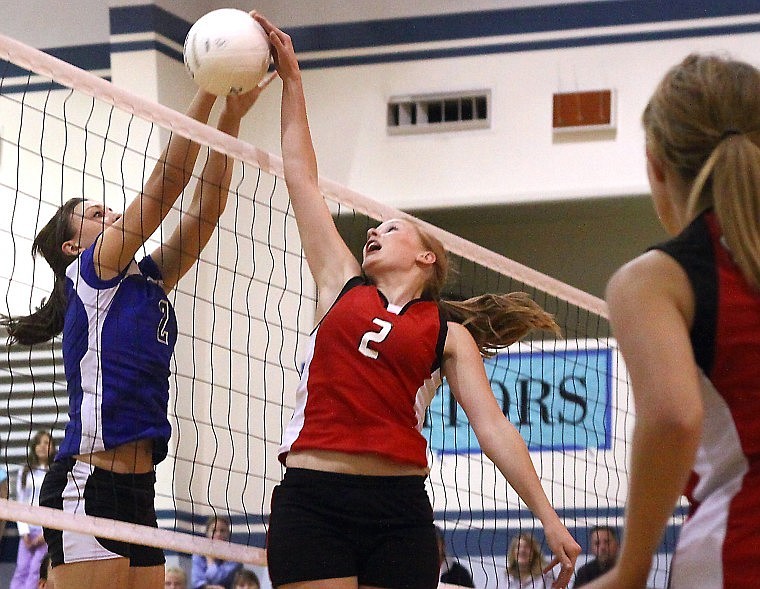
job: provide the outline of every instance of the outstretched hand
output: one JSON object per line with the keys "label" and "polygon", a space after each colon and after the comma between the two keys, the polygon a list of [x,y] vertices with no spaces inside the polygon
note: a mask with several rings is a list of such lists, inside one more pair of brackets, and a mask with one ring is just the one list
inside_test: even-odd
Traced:
{"label": "outstretched hand", "polygon": [[277,76],[276,72],[272,72],[266,74],[260,83],[250,91],[240,94],[230,94],[226,96],[225,109],[232,115],[238,118],[242,118],[250,109],[264,90]]}
{"label": "outstretched hand", "polygon": [[560,566],[560,572],[552,586],[555,589],[561,589],[567,587],[572,578],[577,558],[581,552],[581,548],[564,526],[560,525],[554,530],[545,529],[546,539],[549,546],[555,556],[543,572],[547,572],[559,564]]}
{"label": "outstretched hand", "polygon": [[292,42],[291,37],[276,27],[265,17],[253,10],[250,14],[262,27],[267,34],[271,47],[272,55],[275,67],[280,77],[284,80],[293,77],[298,77],[300,74],[298,63]]}

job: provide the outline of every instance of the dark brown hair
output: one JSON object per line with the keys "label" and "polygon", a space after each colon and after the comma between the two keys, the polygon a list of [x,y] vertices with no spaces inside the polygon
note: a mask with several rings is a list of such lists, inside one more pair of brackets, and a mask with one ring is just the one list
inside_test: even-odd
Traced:
{"label": "dark brown hair", "polygon": [[0,325],[7,327],[10,344],[18,343],[26,345],[32,345],[50,340],[62,331],[66,306],[65,283],[65,272],[67,267],[77,257],[64,254],[61,246],[75,235],[75,230],[71,222],[73,211],[84,199],[80,198],[72,198],[62,205],[34,239],[31,251],[33,257],[40,253],[53,270],[55,277],[53,290],[48,298],[30,315],[17,317],[1,316]]}
{"label": "dark brown hair", "polygon": [[36,446],[39,444],[43,437],[49,437],[48,458],[48,465],[49,465],[55,452],[55,447],[51,433],[44,430],[38,430],[35,435],[31,438],[28,448],[27,460],[21,473],[21,481],[20,483],[22,488],[26,488],[26,478],[31,470],[36,468],[41,465],[39,458],[36,453]]}

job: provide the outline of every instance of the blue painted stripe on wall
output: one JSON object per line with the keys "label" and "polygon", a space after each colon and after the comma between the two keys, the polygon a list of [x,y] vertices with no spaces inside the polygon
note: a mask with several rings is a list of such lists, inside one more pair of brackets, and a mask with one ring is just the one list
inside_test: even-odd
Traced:
{"label": "blue painted stripe on wall", "polygon": [[[70,47],[64,47],[44,49],[44,52],[86,71],[108,71],[109,75],[101,76],[110,82],[111,55],[110,44],[104,43],[102,44],[93,44]],[[29,77],[30,71],[6,61],[0,59],[0,94],[16,94],[20,93],[58,90],[66,87],[48,81],[40,81],[38,77],[32,82]]]}
{"label": "blue painted stripe on wall", "polygon": [[109,12],[111,35],[150,32],[156,32],[180,44],[184,44],[184,39],[191,25],[183,19],[165,10],[154,5],[140,5],[134,6],[112,7]]}
{"label": "blue painted stripe on wall", "polygon": [[178,61],[183,61],[183,55],[181,51],[167,45],[157,40],[144,40],[146,41],[124,42],[111,43],[111,51],[114,53],[139,51],[148,50],[154,50]]}
{"label": "blue painted stripe on wall", "polygon": [[[760,14],[757,0],[739,0],[717,3],[706,0],[651,1],[647,0],[603,0],[562,5],[453,14],[288,28],[298,50],[303,54],[311,51],[342,50],[437,41],[455,41],[459,39],[476,39],[466,46],[423,50],[395,51],[376,54],[321,58],[301,57],[301,64],[304,69],[313,69],[519,52],[709,36],[751,33],[760,31],[760,23],[724,25],[701,28],[686,24],[683,29],[638,32],[482,45],[489,36],[559,31],[588,28]],[[152,5],[113,7],[110,13],[112,34],[155,32],[181,45],[191,24],[164,10]],[[112,52],[123,52],[154,49],[174,59],[182,60],[181,52],[159,40],[151,41],[119,42],[111,45]]]}
{"label": "blue painted stripe on wall", "polygon": [[759,9],[757,0],[732,0],[717,2],[710,0],[607,0],[514,9],[503,9],[464,13],[298,27],[288,29],[298,51],[330,50],[461,39],[626,25],[757,14]]}
{"label": "blue painted stripe on wall", "polygon": [[85,70],[110,70],[111,65],[110,56],[110,45],[107,43],[94,44],[46,49],[45,52],[51,55]]}
{"label": "blue painted stripe on wall", "polygon": [[[106,43],[100,44],[92,44],[76,46],[51,48],[42,50],[48,54],[61,60],[76,66],[84,70],[110,70],[111,65],[110,56],[110,44]],[[4,78],[21,76],[26,77],[29,72],[25,69],[3,61],[0,70]]]}
{"label": "blue painted stripe on wall", "polygon": [[732,25],[676,30],[642,32],[561,39],[557,39],[446,48],[427,50],[413,50],[401,52],[324,58],[301,58],[300,63],[302,69],[313,69],[375,64],[459,57],[569,48],[590,46],[679,39],[683,38],[755,33],[760,31],[760,23],[755,24]]}
{"label": "blue painted stripe on wall", "polygon": [[[592,28],[759,14],[760,8],[756,0],[725,0],[721,2],[710,0],[605,0],[512,9],[499,9],[483,11],[295,27],[287,28],[299,52],[349,49],[463,39]],[[191,24],[179,17],[154,5],[141,5],[110,8],[111,34],[124,34],[154,31],[182,45]]]}

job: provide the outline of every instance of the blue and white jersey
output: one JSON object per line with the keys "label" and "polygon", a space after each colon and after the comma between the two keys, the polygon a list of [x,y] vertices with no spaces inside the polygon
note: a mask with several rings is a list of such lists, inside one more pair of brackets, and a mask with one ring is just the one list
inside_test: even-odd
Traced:
{"label": "blue and white jersey", "polygon": [[171,429],[167,416],[170,362],[177,336],[177,326],[174,311],[164,292],[159,268],[148,255],[138,264],[133,260],[122,273],[110,280],[102,280],[97,275],[93,261],[94,245],[85,251],[66,270],[67,305],[63,331],[63,353],[69,400],[69,422],[56,459],[107,450],[142,439],[152,439],[154,464],[166,457]]}

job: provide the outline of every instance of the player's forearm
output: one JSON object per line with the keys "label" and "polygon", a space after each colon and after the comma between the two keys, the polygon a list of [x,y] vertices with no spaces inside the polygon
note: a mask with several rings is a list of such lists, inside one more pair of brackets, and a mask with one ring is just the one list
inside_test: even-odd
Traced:
{"label": "player's forearm", "polygon": [[306,104],[300,77],[292,77],[283,81],[281,118],[282,146],[283,163],[286,182],[291,189],[299,187],[303,184],[316,185],[318,176],[317,162],[307,118]]}
{"label": "player's forearm", "polygon": [[629,579],[646,581],[651,564],[652,555],[656,552],[668,521],[685,486],[697,449],[700,431],[698,419],[680,419],[670,420],[665,416],[653,417],[642,415],[638,418],[634,431],[625,528],[626,532],[619,561],[620,571]]}
{"label": "player's forearm", "polygon": [[[156,205],[160,200],[161,218],[174,203],[182,192],[192,176],[200,148],[199,144],[177,133],[173,132],[166,145],[143,189],[142,199],[156,199]],[[200,89],[193,99],[185,114],[191,118],[203,123],[207,122],[217,96]]]}
{"label": "player's forearm", "polygon": [[[157,171],[160,166],[160,171],[166,183],[176,184],[183,188],[191,176],[200,148],[199,144],[188,139],[176,133],[173,133],[157,165]],[[196,94],[185,113],[189,117],[203,123],[207,123],[212,108],[217,97],[200,89]]]}
{"label": "player's forearm", "polygon": [[496,424],[491,428],[492,434],[483,436],[482,447],[487,456],[493,461],[511,485],[535,516],[541,521],[544,526],[560,522],[555,511],[549,502],[539,479],[525,443],[517,430],[510,424],[506,427],[499,427],[500,424]]}

